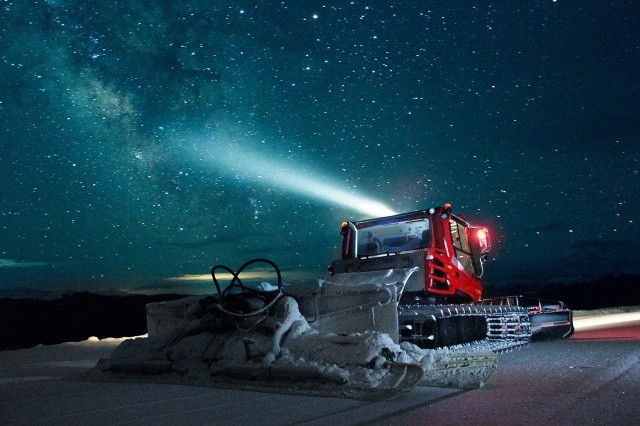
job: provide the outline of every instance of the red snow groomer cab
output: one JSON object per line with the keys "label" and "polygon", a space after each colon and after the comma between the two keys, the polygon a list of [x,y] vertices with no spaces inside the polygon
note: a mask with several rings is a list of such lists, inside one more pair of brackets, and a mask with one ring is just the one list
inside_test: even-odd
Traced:
{"label": "red snow groomer cab", "polygon": [[571,311],[559,302],[555,308],[538,309],[539,302],[531,304],[518,296],[482,301],[482,286],[483,264],[491,247],[490,234],[486,227],[473,226],[461,216],[453,214],[450,203],[443,206],[385,217],[352,222],[343,222],[341,229],[342,241],[341,258],[333,261],[330,267],[331,274],[388,270],[417,267],[417,271],[410,276],[401,296],[398,311],[400,341],[408,341],[422,347],[446,347],[479,340],[511,342],[516,344],[527,343],[531,337],[569,337],[573,331]]}
{"label": "red snow groomer cab", "polygon": [[404,299],[423,300],[432,303],[459,303],[479,301],[482,297],[482,286],[480,279],[483,273],[483,263],[491,247],[488,229],[484,227],[475,227],[459,216],[452,214],[450,203],[443,206],[387,217],[354,222],[343,222],[341,232],[343,238],[341,259],[334,261],[332,265],[332,273],[369,271],[373,270],[403,268],[416,266],[420,268],[410,279],[405,288]]}

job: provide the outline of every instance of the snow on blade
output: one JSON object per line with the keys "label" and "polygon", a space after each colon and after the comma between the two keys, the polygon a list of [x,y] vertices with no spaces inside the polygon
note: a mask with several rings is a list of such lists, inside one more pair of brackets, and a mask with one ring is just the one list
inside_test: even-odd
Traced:
{"label": "snow on blade", "polygon": [[397,344],[389,334],[368,328],[368,321],[357,322],[362,330],[341,332],[341,324],[348,322],[355,307],[348,303],[351,299],[372,310],[385,303],[395,310],[395,290],[401,291],[409,273],[386,273],[386,279],[370,275],[363,276],[363,286],[345,285],[338,282],[321,282],[318,286],[298,293],[314,300],[328,298],[338,307],[337,312],[331,304],[318,303],[324,309],[329,308],[326,314],[336,322],[319,321],[320,328],[312,326],[301,312],[297,300],[290,296],[280,297],[272,314],[246,318],[231,318],[211,305],[211,297],[192,297],[148,306],[149,337],[125,341],[116,348],[108,359],[102,360],[95,369],[101,379],[130,379],[314,395],[339,396],[368,400],[386,399],[408,391],[417,385],[464,388],[482,387],[496,371],[497,356],[490,352],[474,350],[425,350],[409,343]]}

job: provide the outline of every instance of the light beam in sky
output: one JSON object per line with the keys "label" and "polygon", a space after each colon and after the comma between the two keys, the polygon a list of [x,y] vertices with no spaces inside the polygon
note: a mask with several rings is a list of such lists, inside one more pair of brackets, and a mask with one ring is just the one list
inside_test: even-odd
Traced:
{"label": "light beam in sky", "polygon": [[348,191],[342,185],[316,173],[305,166],[296,164],[291,160],[278,160],[276,156],[250,149],[249,144],[241,144],[233,140],[222,141],[216,139],[203,147],[194,145],[194,149],[199,156],[199,161],[204,161],[213,166],[218,170],[234,177],[246,178],[265,185],[272,185],[299,194],[336,205],[343,206],[374,217],[393,215],[397,213],[382,203],[359,194]]}

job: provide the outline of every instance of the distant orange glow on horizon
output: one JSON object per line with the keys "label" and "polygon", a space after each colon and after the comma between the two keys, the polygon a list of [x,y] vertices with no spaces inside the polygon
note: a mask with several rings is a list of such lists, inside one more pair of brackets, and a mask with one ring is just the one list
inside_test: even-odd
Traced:
{"label": "distant orange glow on horizon", "polygon": [[[165,281],[178,282],[195,282],[212,281],[212,278],[211,274],[184,274],[179,276],[169,277],[164,279]],[[273,271],[261,271],[257,270],[255,271],[243,271],[240,276],[241,279],[264,279],[266,280],[275,278]],[[230,273],[224,272],[216,273],[216,278],[226,280],[230,280],[234,277]]]}

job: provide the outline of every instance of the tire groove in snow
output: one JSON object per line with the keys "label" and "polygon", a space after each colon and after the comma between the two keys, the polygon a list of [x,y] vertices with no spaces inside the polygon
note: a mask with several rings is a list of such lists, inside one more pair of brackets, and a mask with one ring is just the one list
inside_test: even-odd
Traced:
{"label": "tire groove in snow", "polygon": [[598,377],[585,383],[580,383],[581,389],[580,393],[573,397],[566,399],[562,405],[562,407],[555,411],[559,414],[572,412],[579,401],[583,401],[594,395],[599,393],[605,387],[616,381],[633,368],[638,365],[640,358],[638,354],[631,354],[618,363],[616,363],[604,369],[604,372],[598,373]]}

